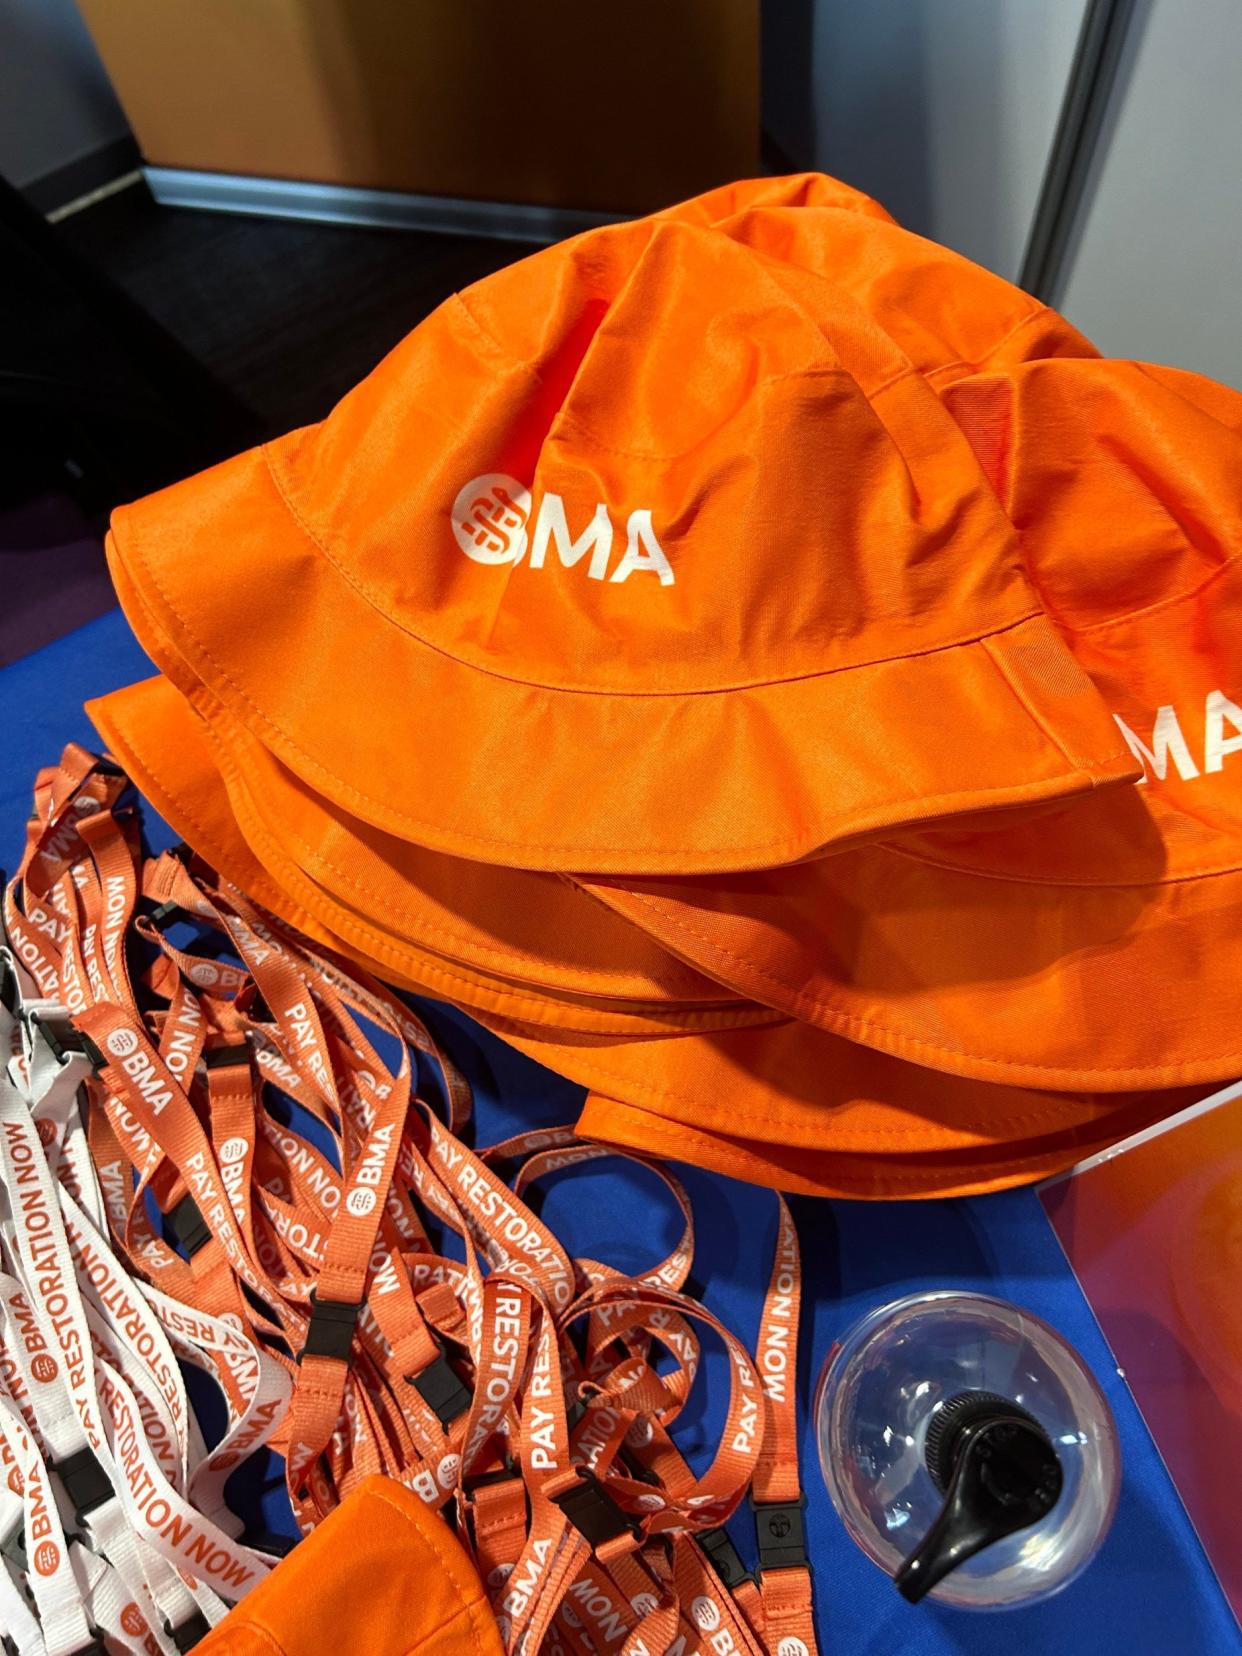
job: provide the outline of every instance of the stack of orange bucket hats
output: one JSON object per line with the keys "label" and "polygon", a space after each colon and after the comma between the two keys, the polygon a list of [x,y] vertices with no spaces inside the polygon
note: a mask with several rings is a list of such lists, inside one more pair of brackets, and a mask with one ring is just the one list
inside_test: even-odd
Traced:
{"label": "stack of orange bucket hats", "polygon": [[1195,377],[1105,361],[1053,312],[965,261],[902,230],[868,199],[814,176],[735,186],[648,219],[593,232],[517,264],[444,304],[322,422],[117,513],[108,549],[118,594],[160,676],[91,705],[104,739],[166,817],[227,880],[391,982],[448,1000],[590,1090],[582,1131],[786,1188],[868,1197],[988,1189],[1049,1173],[1238,1071],[1223,1012],[1239,809],[1228,757],[1242,742],[1231,697],[1231,549],[1238,545],[1242,400]]}

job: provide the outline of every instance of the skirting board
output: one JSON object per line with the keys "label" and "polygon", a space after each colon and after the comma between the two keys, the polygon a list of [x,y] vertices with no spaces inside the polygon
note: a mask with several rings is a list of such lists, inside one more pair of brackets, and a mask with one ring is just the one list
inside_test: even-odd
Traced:
{"label": "skirting board", "polygon": [[538,205],[501,203],[147,165],[142,171],[156,201],[166,205],[254,215],[491,237],[501,239],[551,243],[598,226],[621,221],[626,215]]}

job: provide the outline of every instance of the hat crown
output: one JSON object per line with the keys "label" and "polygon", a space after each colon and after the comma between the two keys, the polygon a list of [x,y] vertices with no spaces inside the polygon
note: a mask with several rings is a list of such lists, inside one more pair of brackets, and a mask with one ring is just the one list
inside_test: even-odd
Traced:
{"label": "hat crown", "polygon": [[969,444],[907,355],[852,295],[807,259],[805,233],[790,256],[789,217],[834,221],[859,217],[833,209],[768,209],[769,252],[762,208],[717,227],[663,217],[607,228],[530,258],[444,303],[318,426],[274,446],[270,459],[285,496],[314,542],[390,622],[470,666],[555,689],[643,694],[706,691],[797,678],[944,646],[1008,625],[1037,608],[1022,578],[1014,534]]}

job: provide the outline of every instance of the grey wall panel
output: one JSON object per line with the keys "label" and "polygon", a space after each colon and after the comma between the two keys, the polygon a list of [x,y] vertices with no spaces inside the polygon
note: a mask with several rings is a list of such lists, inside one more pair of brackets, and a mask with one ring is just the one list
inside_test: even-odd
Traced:
{"label": "grey wall panel", "polygon": [[797,164],[817,167],[869,191],[910,228],[938,239],[1012,279],[1018,272],[1084,11],[1084,0],[768,0],[764,8],[763,113],[765,128]]}
{"label": "grey wall panel", "polygon": [[1144,0],[1132,31],[1132,47],[1067,258],[1059,298],[1060,308],[1106,352],[1193,369],[1242,388],[1242,5],[1237,0]]}
{"label": "grey wall panel", "polygon": [[14,186],[23,187],[126,135],[129,128],[73,0],[0,0],[0,171]]}

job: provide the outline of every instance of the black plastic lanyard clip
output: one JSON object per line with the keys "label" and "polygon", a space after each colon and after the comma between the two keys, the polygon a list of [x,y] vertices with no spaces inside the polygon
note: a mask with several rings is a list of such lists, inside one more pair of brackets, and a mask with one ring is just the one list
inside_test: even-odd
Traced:
{"label": "black plastic lanyard clip", "polygon": [[752,1498],[751,1503],[755,1517],[760,1574],[769,1569],[807,1566],[809,1562],[805,1541],[804,1511],[807,1499],[802,1495],[794,1502],[757,1502]]}
{"label": "black plastic lanyard clip", "polygon": [[165,900],[150,910],[147,915],[148,922],[162,935],[166,927],[171,925],[180,919],[189,918],[182,905],[173,900]]}
{"label": "black plastic lanyard clip", "polygon": [[696,1538],[700,1547],[705,1554],[723,1585],[730,1590],[753,1578],[724,1527],[721,1526],[699,1533]]}
{"label": "black plastic lanyard clip", "polygon": [[594,1551],[622,1535],[639,1536],[642,1530],[639,1522],[619,1506],[592,1472],[585,1467],[577,1467],[578,1482],[551,1498]]}
{"label": "black plastic lanyard clip", "polygon": [[266,1529],[254,1528],[247,1528],[240,1538],[243,1545],[255,1551],[282,1559],[293,1551],[300,1538],[280,1534]]}
{"label": "black plastic lanyard clip", "polygon": [[445,1353],[441,1351],[419,1375],[408,1377],[411,1383],[438,1418],[442,1426],[447,1427],[471,1406],[472,1393],[452,1367]]}
{"label": "black plastic lanyard clip", "polygon": [[363,1302],[348,1303],[321,1301],[313,1294],[309,1303],[310,1317],[299,1361],[308,1356],[321,1356],[342,1361],[348,1360],[358,1316]]}
{"label": "black plastic lanyard clip", "polygon": [[201,1061],[208,1072],[233,1067],[249,1066],[250,1052],[249,1042],[243,1041],[232,1041],[203,1050]]}
{"label": "black plastic lanyard clip", "polygon": [[192,1259],[211,1238],[212,1233],[193,1198],[187,1194],[165,1216],[165,1220],[174,1237],[183,1249],[188,1259]]}
{"label": "black plastic lanyard clip", "polygon": [[114,1491],[102,1465],[89,1446],[85,1446],[52,1465],[51,1470],[56,1474],[74,1511],[76,1523],[81,1526],[91,1513],[111,1499]]}
{"label": "black plastic lanyard clip", "polygon": [[7,948],[0,948],[0,1002],[11,1017],[19,1017],[21,1003],[20,981],[13,961]]}
{"label": "black plastic lanyard clip", "polygon": [[33,1012],[28,1020],[32,1035],[40,1035],[59,1064],[63,1066],[73,1056],[85,1057],[95,1072],[101,1070],[107,1061],[103,1054],[90,1037],[76,1027],[69,1017],[47,1016]]}
{"label": "black plastic lanyard clip", "polygon": [[472,1474],[465,1482],[463,1490],[467,1500],[473,1499],[475,1492],[481,1489],[492,1488],[508,1482],[521,1481],[517,1466],[512,1457],[506,1452],[503,1465],[489,1472]]}
{"label": "black plastic lanyard clip", "polygon": [[26,1553],[24,1519],[20,1514],[6,1537],[0,1543],[0,1555],[21,1572],[25,1573],[29,1571],[29,1562]]}
{"label": "black plastic lanyard clip", "polygon": [[170,1638],[179,1652],[187,1652],[206,1636],[210,1630],[210,1626],[202,1610],[196,1610],[181,1626],[173,1627],[169,1621],[164,1621],[164,1633]]}

